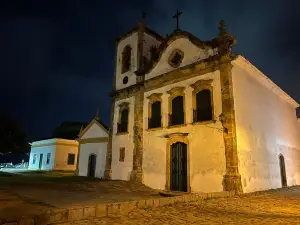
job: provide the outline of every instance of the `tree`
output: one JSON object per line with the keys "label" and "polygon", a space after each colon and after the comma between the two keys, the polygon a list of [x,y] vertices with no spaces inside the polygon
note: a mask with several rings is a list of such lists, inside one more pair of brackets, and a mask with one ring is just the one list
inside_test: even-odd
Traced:
{"label": "tree", "polygon": [[27,141],[27,136],[20,122],[11,117],[9,114],[4,113],[0,113],[0,139],[1,143],[0,148],[0,152],[1,156],[6,155],[23,155],[28,152],[29,148],[28,139]]}

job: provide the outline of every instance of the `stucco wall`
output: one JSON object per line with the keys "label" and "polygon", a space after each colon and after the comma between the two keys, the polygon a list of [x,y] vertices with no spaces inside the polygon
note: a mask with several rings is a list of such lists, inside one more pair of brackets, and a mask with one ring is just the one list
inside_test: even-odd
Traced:
{"label": "stucco wall", "polygon": [[[134,97],[129,97],[131,98],[124,99],[116,102],[114,112],[113,130],[112,143],[112,162],[111,166],[112,172],[112,179],[129,180],[132,169],[133,161],[133,151],[134,147],[133,138],[133,134],[134,112]],[[129,116],[128,133],[122,134],[121,135],[117,134],[117,125],[119,117],[119,105],[123,102],[129,102]],[[125,157],[124,162],[119,162],[119,153],[121,147],[125,147]]]}
{"label": "stucco wall", "polygon": [[[57,143],[56,148],[55,161],[54,166],[54,170],[58,170],[75,171],[76,169],[77,160],[78,148],[78,142],[74,141],[74,145],[68,145],[60,143]],[[68,156],[69,152],[71,154],[75,154],[75,161],[74,165],[68,165]],[[73,146],[75,145],[76,142],[77,144],[77,146]]]}
{"label": "stucco wall", "polygon": [[[144,108],[144,156],[143,161],[144,181],[146,185],[156,189],[165,189],[166,181],[166,151],[170,151],[170,146],[167,146],[167,140],[164,135],[178,132],[189,133],[188,137],[189,143],[188,152],[190,160],[190,184],[192,193],[197,191],[206,192],[222,191],[223,187],[222,183],[225,172],[225,153],[223,135],[217,128],[221,128],[220,122],[205,124],[192,124],[192,89],[190,85],[201,79],[213,79],[213,87],[214,115],[217,116],[222,112],[220,80],[219,71],[216,72],[207,74],[163,87],[150,92],[145,93]],[[187,125],[179,128],[166,128],[168,124],[168,95],[166,92],[172,88],[179,86],[186,87],[185,94],[185,110]],[[162,115],[163,129],[147,131],[148,127],[148,101],[147,97],[153,93],[163,93],[162,98]]]}
{"label": "stucco wall", "polygon": [[[125,40],[120,41],[117,47],[117,56],[116,69],[116,89],[118,90],[132,85],[135,84],[136,80],[136,76],[134,72],[137,70],[137,54],[138,36],[137,32],[136,32],[131,35],[124,39]],[[131,70],[127,72],[122,74],[122,53],[126,45],[130,45],[132,50],[131,55]],[[123,78],[128,75],[128,82],[127,84],[123,84]]]}
{"label": "stucco wall", "polygon": [[[54,166],[54,164],[56,145],[54,144],[49,146],[33,147],[31,149],[29,161],[29,169],[39,169],[40,154],[43,154],[41,171],[42,170],[52,170]],[[47,154],[50,153],[50,161],[48,165],[47,163]],[[36,159],[35,164],[33,164],[33,160],[35,153],[36,155]]]}
{"label": "stucco wall", "polygon": [[147,57],[149,59],[151,55],[150,52],[151,47],[153,46],[158,47],[161,42],[157,40],[153,37],[149,35],[146,33],[144,33],[144,39],[145,41],[143,47],[143,55]]}
{"label": "stucco wall", "polygon": [[89,157],[92,153],[96,155],[96,162],[95,177],[99,178],[103,178],[104,174],[106,159],[107,147],[107,143],[86,143],[84,144],[80,144],[80,148],[79,167],[79,176],[87,176],[89,164]]}
{"label": "stucco wall", "polygon": [[199,48],[186,38],[181,38],[172,42],[164,52],[161,57],[159,62],[156,65],[150,72],[150,73],[146,75],[145,80],[150,79],[154,77],[173,70],[178,68],[175,68],[171,67],[168,63],[169,56],[170,56],[173,50],[178,49],[184,52],[184,57],[182,62],[180,66],[178,67],[182,67],[193,63],[202,59],[208,58],[211,55],[215,54],[213,49],[210,48],[204,49]]}
{"label": "stucco wall", "polygon": [[103,128],[99,127],[100,126],[94,123],[84,134],[81,138],[81,139],[92,138],[104,137],[108,137],[108,135],[107,131],[103,130]]}
{"label": "stucco wall", "polygon": [[281,182],[279,162],[279,154],[283,155],[285,160],[287,179],[288,185],[300,184],[300,134],[299,130],[295,124],[297,124],[296,112],[294,108],[280,97],[258,81],[260,74],[251,69],[250,65],[245,64],[240,66],[236,60],[233,64],[233,86],[235,106],[237,134],[237,141],[239,164],[239,170],[242,177],[243,191],[248,192],[272,188],[277,188],[281,187]]}

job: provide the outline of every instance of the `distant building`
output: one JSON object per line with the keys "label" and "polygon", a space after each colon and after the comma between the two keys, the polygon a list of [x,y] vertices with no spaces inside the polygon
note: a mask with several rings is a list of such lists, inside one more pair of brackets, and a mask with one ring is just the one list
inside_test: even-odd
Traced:
{"label": "distant building", "polygon": [[106,162],[107,147],[109,134],[108,129],[99,119],[97,115],[84,130],[83,128],[79,136],[78,140],[79,144],[78,165],[77,172],[79,176],[87,176],[91,177],[104,178],[104,173]]}
{"label": "distant building", "polygon": [[55,138],[51,139],[43,140],[31,143],[31,149],[29,161],[29,169],[50,170],[56,170],[75,171],[76,169],[77,162],[78,146],[78,142],[75,140],[70,140],[64,139]]}

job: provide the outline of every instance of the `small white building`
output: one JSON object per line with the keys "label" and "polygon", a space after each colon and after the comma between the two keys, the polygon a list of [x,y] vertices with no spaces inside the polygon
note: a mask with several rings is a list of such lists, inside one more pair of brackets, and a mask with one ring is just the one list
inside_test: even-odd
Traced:
{"label": "small white building", "polygon": [[108,139],[109,135],[108,128],[103,124],[99,120],[97,116],[96,118],[92,120],[88,126],[80,133],[78,141],[79,143],[79,156],[78,154],[79,161],[78,165],[77,172],[79,176],[87,176],[91,177],[104,178],[104,173],[106,162],[106,158]]}
{"label": "small white building", "polygon": [[33,142],[31,145],[31,149],[28,169],[33,169],[33,170],[37,169],[44,170],[56,170],[75,171],[76,169],[78,149],[78,142],[75,140],[71,140],[54,138],[50,139]]}

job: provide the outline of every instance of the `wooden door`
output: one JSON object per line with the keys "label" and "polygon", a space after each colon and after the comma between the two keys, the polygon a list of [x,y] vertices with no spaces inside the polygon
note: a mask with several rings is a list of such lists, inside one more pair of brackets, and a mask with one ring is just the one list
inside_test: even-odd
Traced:
{"label": "wooden door", "polygon": [[171,157],[170,164],[171,162],[170,169],[170,173],[171,171],[170,178],[170,183],[171,181],[170,187],[171,191],[178,191],[187,192],[187,146],[186,144],[181,142],[174,143],[176,144],[171,145]]}
{"label": "wooden door", "polygon": [[88,177],[95,177],[96,161],[96,155],[92,154],[89,156],[88,171]]}

